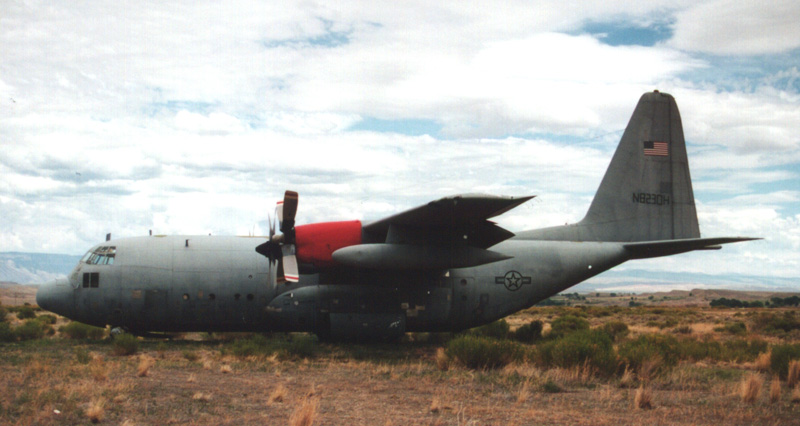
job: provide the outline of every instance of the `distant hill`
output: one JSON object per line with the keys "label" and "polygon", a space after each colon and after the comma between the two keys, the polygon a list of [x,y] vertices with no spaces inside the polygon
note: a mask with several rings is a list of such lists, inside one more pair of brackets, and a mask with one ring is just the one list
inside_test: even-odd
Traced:
{"label": "distant hill", "polygon": [[0,303],[4,306],[13,306],[22,305],[26,303],[33,305],[36,303],[35,299],[36,293],[38,290],[38,285],[22,285],[14,283],[0,282]]}
{"label": "distant hill", "polygon": [[18,252],[4,252],[0,254],[0,281],[17,283],[22,284],[41,284],[67,275],[75,266],[82,256],[57,254],[24,253]]}

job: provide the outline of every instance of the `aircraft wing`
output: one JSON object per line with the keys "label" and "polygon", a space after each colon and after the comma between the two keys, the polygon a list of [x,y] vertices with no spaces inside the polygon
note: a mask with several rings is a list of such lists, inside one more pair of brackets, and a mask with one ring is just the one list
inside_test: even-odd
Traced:
{"label": "aircraft wing", "polygon": [[363,229],[368,236],[376,242],[395,243],[428,243],[443,242],[450,237],[467,241],[467,245],[483,248],[489,247],[513,236],[514,234],[496,225],[488,219],[502,214],[535,197],[508,197],[479,194],[468,194],[446,197],[365,225]]}
{"label": "aircraft wing", "polygon": [[469,194],[446,197],[386,218],[363,225],[363,240],[361,244],[341,248],[332,253],[332,258],[337,264],[360,268],[383,269],[443,269],[475,266],[507,259],[508,256],[486,249],[515,235],[488,220],[530,200],[533,196],[519,198]]}

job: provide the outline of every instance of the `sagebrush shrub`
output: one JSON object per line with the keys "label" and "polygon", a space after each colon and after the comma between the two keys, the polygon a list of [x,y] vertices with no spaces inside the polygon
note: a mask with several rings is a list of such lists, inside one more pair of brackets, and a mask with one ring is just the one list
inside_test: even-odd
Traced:
{"label": "sagebrush shrub", "polygon": [[11,326],[8,322],[0,322],[0,342],[13,342],[17,340],[17,336]]}
{"label": "sagebrush shrub", "polygon": [[18,319],[32,319],[36,317],[36,315],[34,311],[31,307],[26,306],[22,306],[18,311],[17,314]]}
{"label": "sagebrush shrub", "polygon": [[677,365],[681,355],[681,349],[678,341],[675,337],[668,335],[650,334],[640,336],[633,340],[627,341],[619,345],[618,351],[621,361],[638,372],[647,361],[651,362],[657,359],[661,361],[654,373],[659,374]]}
{"label": "sagebrush shrub", "polygon": [[17,327],[14,331],[18,339],[22,341],[39,339],[43,337],[45,333],[45,328],[42,323],[34,319],[29,319],[23,324]]}
{"label": "sagebrush shrub", "polygon": [[137,337],[131,334],[122,334],[114,337],[112,345],[112,354],[119,356],[124,356],[131,355],[137,352],[139,346],[139,342]]}
{"label": "sagebrush shrub", "polygon": [[497,339],[504,339],[508,337],[510,332],[510,326],[504,318],[491,323],[471,329],[468,334],[489,337]]}
{"label": "sagebrush shrub", "polygon": [[447,356],[469,368],[476,369],[484,369],[499,368],[524,357],[524,351],[523,347],[514,342],[506,340],[497,340],[479,336],[465,335],[452,339],[447,345],[446,352]]}
{"label": "sagebrush shrub", "polygon": [[78,340],[85,339],[98,340],[103,338],[105,334],[105,329],[103,328],[97,327],[74,321],[73,321],[59,328],[59,332],[71,339]]}
{"label": "sagebrush shrub", "polygon": [[770,366],[770,370],[783,379],[788,379],[789,365],[792,360],[800,360],[800,344],[782,344],[780,345],[774,345],[771,350]]}
{"label": "sagebrush shrub", "polygon": [[582,330],[587,330],[590,326],[588,320],[572,315],[568,314],[555,319],[551,324],[551,329],[549,336],[556,339],[571,333]]}
{"label": "sagebrush shrub", "polygon": [[629,333],[629,327],[624,322],[620,321],[610,321],[602,326],[601,330],[605,331],[611,338],[614,341],[618,341],[626,337]]}
{"label": "sagebrush shrub", "polygon": [[565,368],[587,365],[604,375],[611,375],[617,370],[617,357],[613,347],[613,342],[606,332],[599,330],[581,330],[566,335],[558,339],[540,345],[538,356],[540,361],[545,367],[554,366]]}
{"label": "sagebrush shrub", "polygon": [[518,341],[526,343],[532,343],[537,341],[542,338],[543,323],[539,320],[532,320],[532,321],[518,328],[513,334],[513,338]]}

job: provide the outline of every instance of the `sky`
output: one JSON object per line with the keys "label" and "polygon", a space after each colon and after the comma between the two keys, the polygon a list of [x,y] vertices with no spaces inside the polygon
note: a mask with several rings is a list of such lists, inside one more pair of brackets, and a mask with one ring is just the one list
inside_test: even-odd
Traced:
{"label": "sky", "polygon": [[583,217],[640,95],[656,89],[673,94],[681,110],[702,236],[762,236],[764,240],[727,246],[722,250],[631,262],[594,282],[667,283],[676,287],[771,283],[800,289],[800,24],[800,4],[793,0],[631,1],[403,1],[336,2],[316,1],[163,1],[63,2],[0,0],[0,229],[0,252],[81,254],[110,232],[114,237],[165,234],[264,235],[268,216],[286,188],[300,192],[298,224],[333,220],[376,219],[455,193],[538,196],[497,220],[511,232],[575,222]]}

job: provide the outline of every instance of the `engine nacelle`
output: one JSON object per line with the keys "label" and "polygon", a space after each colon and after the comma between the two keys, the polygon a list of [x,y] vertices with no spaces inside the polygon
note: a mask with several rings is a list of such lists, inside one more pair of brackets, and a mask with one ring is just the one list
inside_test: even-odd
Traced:
{"label": "engine nacelle", "polygon": [[330,222],[301,225],[295,227],[295,235],[296,255],[299,262],[303,263],[312,264],[317,267],[329,267],[335,265],[331,254],[338,249],[362,243],[362,225],[359,220],[350,221]]}

